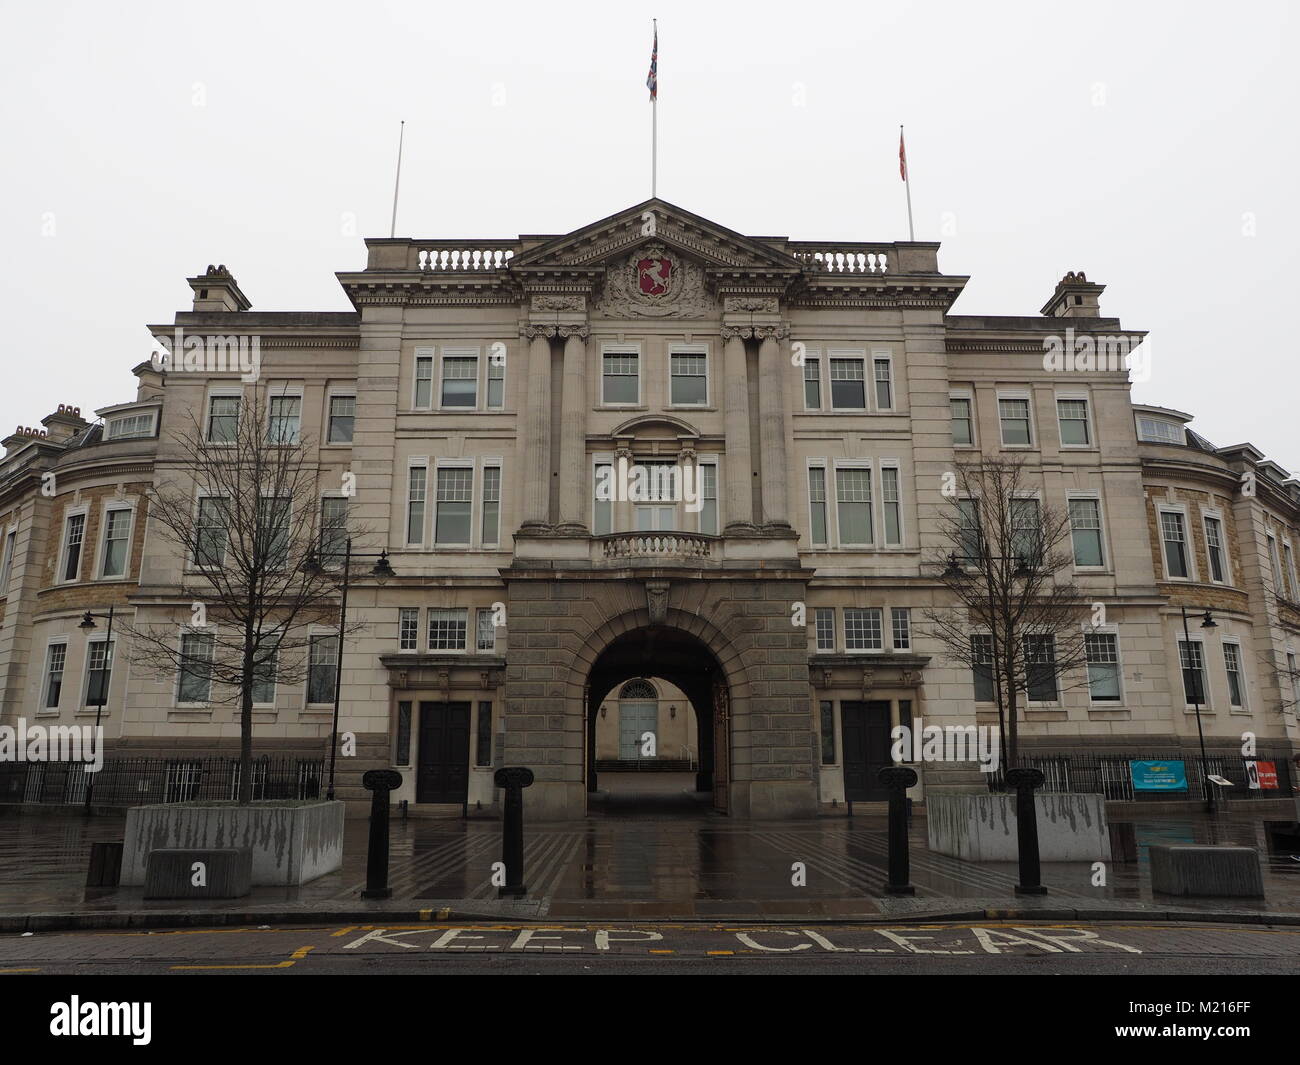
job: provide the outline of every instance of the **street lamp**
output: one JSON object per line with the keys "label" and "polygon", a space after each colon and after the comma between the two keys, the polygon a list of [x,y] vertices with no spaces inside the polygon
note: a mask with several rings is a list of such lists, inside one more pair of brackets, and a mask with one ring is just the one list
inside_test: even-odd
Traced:
{"label": "street lamp", "polygon": [[[99,742],[102,711],[108,696],[108,689],[111,682],[113,647],[112,638],[115,607],[111,605],[107,614],[96,613],[89,611],[84,612],[81,622],[78,627],[88,633],[96,628],[95,618],[105,618],[108,623],[105,644],[105,655],[97,697],[92,703],[96,708],[95,731],[95,741]],[[86,790],[85,807],[85,815],[90,816],[93,795],[94,773],[89,773]],[[86,649],[89,656],[89,642]]]}
{"label": "street lamp", "polygon": [[[333,800],[335,796],[335,778],[341,691],[341,680],[347,604],[350,582],[351,562],[354,556],[352,549],[352,538],[348,537],[345,544],[342,570],[341,601],[338,632],[338,642],[332,724],[332,737],[326,799]],[[356,558],[377,558],[370,572],[371,577],[382,587],[395,574],[385,549],[378,553],[357,553]],[[313,549],[301,564],[301,571],[310,576],[320,575],[324,570]]]}
{"label": "street lamp", "polygon": [[[1215,811],[1215,800],[1208,774],[1208,765],[1201,716],[1201,677],[1206,669],[1203,655],[1201,667],[1197,672],[1191,688],[1195,710],[1201,756],[1201,771],[1202,785],[1206,798],[1206,812],[1212,815]],[[1191,661],[1192,647],[1188,625],[1188,612],[1186,606],[1180,607],[1184,632],[1186,650],[1189,665]],[[1204,629],[1210,629],[1218,627],[1208,607],[1204,612],[1200,627]],[[1185,670],[1184,680],[1188,675]]]}

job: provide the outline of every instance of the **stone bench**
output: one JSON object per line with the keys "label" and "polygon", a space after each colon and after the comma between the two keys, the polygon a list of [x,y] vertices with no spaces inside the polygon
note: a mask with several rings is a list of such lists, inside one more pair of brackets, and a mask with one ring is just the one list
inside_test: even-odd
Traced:
{"label": "stone bench", "polygon": [[1169,844],[1149,846],[1153,892],[1179,896],[1264,898],[1264,892],[1257,848],[1237,846]]}
{"label": "stone bench", "polygon": [[246,897],[251,891],[253,857],[251,848],[160,848],[149,851],[146,862],[144,899],[228,899]]}

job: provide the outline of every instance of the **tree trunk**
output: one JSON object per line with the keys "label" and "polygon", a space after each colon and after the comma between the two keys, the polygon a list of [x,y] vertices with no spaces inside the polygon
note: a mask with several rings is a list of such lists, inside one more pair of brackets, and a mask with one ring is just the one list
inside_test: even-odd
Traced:
{"label": "tree trunk", "polygon": [[240,768],[238,802],[243,805],[251,803],[253,790],[252,755],[253,657],[254,659],[252,620],[245,624],[245,642],[243,654],[241,677],[240,748]]}

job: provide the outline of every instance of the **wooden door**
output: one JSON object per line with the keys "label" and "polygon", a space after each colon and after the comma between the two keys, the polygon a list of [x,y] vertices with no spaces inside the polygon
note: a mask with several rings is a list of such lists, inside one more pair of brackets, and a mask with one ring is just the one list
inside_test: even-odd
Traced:
{"label": "wooden door", "polygon": [[467,798],[470,740],[470,702],[443,703],[422,701],[419,705],[419,744],[416,797],[417,803],[464,803]]}
{"label": "wooden door", "polygon": [[872,701],[866,702],[842,701],[840,705],[845,797],[851,801],[884,801],[888,799],[888,791],[879,784],[878,775],[880,769],[892,764],[890,738],[891,722],[889,701]]}

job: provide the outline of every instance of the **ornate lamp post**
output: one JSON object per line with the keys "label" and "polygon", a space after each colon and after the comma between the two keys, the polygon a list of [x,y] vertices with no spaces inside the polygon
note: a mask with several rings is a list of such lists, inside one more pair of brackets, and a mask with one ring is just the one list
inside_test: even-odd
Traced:
{"label": "ornate lamp post", "polygon": [[[1206,812],[1212,815],[1215,811],[1215,800],[1208,774],[1208,765],[1201,716],[1201,678],[1205,671],[1205,661],[1202,655],[1201,669],[1196,672],[1194,683],[1190,686],[1194,704],[1201,756],[1201,771],[1202,785],[1206,798]],[[1188,609],[1184,606],[1180,608],[1188,659],[1190,664],[1192,648],[1188,626]],[[1210,629],[1218,627],[1208,607],[1204,612],[1200,627],[1204,629]],[[1184,669],[1184,680],[1188,672]]]}
{"label": "ornate lamp post", "polygon": [[[96,707],[95,732],[96,743],[99,741],[102,712],[108,697],[108,689],[111,682],[112,663],[114,651],[112,639],[115,606],[110,606],[107,614],[86,611],[78,627],[88,633],[96,628],[95,618],[105,618],[108,623],[105,642],[104,663],[101,672],[100,683],[91,704]],[[95,774],[88,773],[85,803],[85,814],[89,817],[91,810]],[[89,642],[86,648],[89,655]]]}
{"label": "ornate lamp post", "polygon": [[[341,600],[339,619],[332,724],[332,738],[326,800],[333,800],[335,796],[335,779],[341,692],[341,680],[346,617],[352,558],[377,558],[369,573],[381,587],[395,575],[385,550],[378,553],[358,553],[354,556],[351,537],[346,539],[342,567]],[[313,551],[302,563],[303,572],[317,575],[325,570]]]}

